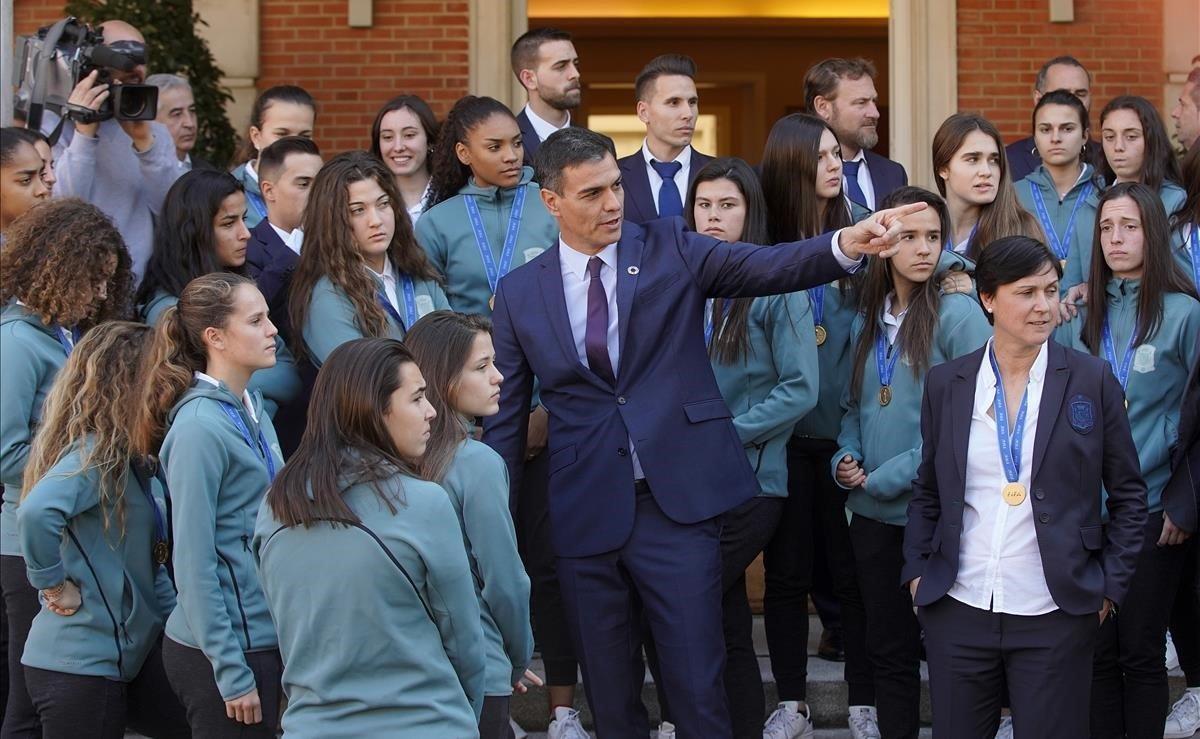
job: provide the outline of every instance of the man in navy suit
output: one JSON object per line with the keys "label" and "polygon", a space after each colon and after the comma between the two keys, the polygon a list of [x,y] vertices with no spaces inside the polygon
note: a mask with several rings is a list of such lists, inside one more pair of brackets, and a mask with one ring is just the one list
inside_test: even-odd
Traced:
{"label": "man in navy suit", "polygon": [[798,243],[768,247],[728,243],[688,231],[682,218],[662,219],[642,227],[623,220],[623,180],[610,139],[585,129],[567,128],[544,141],[537,161],[542,200],[560,227],[560,242],[500,280],[493,317],[497,366],[505,376],[498,415],[485,420],[484,440],[506,459],[512,490],[520,490],[528,414],[536,375],[550,419],[549,510],[559,580],[589,700],[600,736],[645,737],[649,722],[640,698],[643,677],[641,623],[644,614],[659,653],[662,683],[681,737],[724,737],[732,732],[721,678],[724,664],[718,516],[758,493],[757,484],[710,369],[702,328],[706,297],[778,294],[832,281],[857,268],[864,254],[893,254],[904,216],[921,208],[920,204],[878,213],[855,226]]}
{"label": "man in navy suit", "polygon": [[578,57],[570,33],[555,28],[540,28],[527,31],[514,42],[511,52],[512,71],[527,92],[527,103],[517,116],[524,147],[524,165],[532,166],[540,143],[556,131],[573,124],[571,114],[581,104],[581,87]]}
{"label": "man in navy suit", "polygon": [[804,83],[804,94],[807,111],[822,118],[830,125],[838,139],[843,160],[843,192],[854,202],[872,211],[893,191],[908,184],[907,174],[902,165],[872,151],[879,141],[877,129],[880,115],[877,105],[878,96],[874,83],[876,71],[870,60],[831,58],[819,62],[807,71]]}
{"label": "man in navy suit", "polygon": [[695,151],[691,144],[698,116],[698,95],[695,83],[696,65],[688,56],[670,54],[657,57],[646,65],[635,80],[636,114],[646,126],[647,135],[640,151],[617,161],[624,183],[624,211],[626,220],[641,224],[662,217],[681,216],[687,191],[695,175],[713,158]]}
{"label": "man in navy suit", "polygon": [[[1079,60],[1071,56],[1059,56],[1045,62],[1036,74],[1033,98],[1035,104],[1046,92],[1062,89],[1074,94],[1090,112],[1091,97],[1090,88],[1092,81],[1090,73]],[[1037,151],[1033,134],[1005,146],[1011,182],[1016,183],[1036,170],[1042,163]],[[1092,137],[1087,143],[1083,159],[1098,169],[1103,162],[1103,151],[1099,142]]]}

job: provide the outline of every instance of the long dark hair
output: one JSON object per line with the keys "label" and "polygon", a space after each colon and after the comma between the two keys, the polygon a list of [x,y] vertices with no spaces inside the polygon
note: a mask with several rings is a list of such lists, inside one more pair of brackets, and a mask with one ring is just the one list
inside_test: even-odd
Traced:
{"label": "long dark hair", "polygon": [[[1098,119],[1101,129],[1107,116],[1117,110],[1131,110],[1137,115],[1143,131],[1144,145],[1141,181],[1157,193],[1166,181],[1178,183],[1182,182],[1181,174],[1163,121],[1152,104],[1143,97],[1131,95],[1122,95],[1111,100],[1103,109]],[[1115,174],[1105,155],[1103,163],[1103,174],[1107,182],[1115,182]]]}
{"label": "long dark hair", "polygon": [[394,97],[385,103],[377,113],[372,124],[369,149],[372,154],[382,159],[381,147],[379,142],[383,118],[389,113],[403,109],[409,109],[418,120],[426,136],[429,149],[425,162],[426,170],[431,173],[433,169],[433,152],[437,142],[439,131],[439,124],[433,111],[423,99],[415,95],[406,94]]}
{"label": "long dark hair", "polygon": [[355,484],[370,482],[380,499],[393,514],[404,501],[400,491],[385,490],[379,483],[397,474],[416,476],[413,466],[400,455],[383,420],[392,394],[400,387],[400,369],[415,359],[401,341],[379,338],[365,338],[345,342],[328,355],[318,374],[308,406],[307,425],[298,447],[269,489],[265,499],[276,519],[285,526],[310,526],[317,521],[330,519],[355,522],[360,520],[342,497],[342,480],[351,479]]}
{"label": "long dark hair", "polygon": [[471,172],[470,168],[459,160],[456,150],[457,143],[466,143],[468,136],[479,124],[497,114],[516,120],[509,108],[494,98],[467,95],[457,101],[446,116],[439,133],[438,141],[434,149],[430,199],[430,207],[455,196],[468,182]]}
{"label": "long dark hair", "polygon": [[[697,190],[700,184],[725,179],[737,186],[745,202],[746,214],[740,241],[755,244],[770,244],[767,223],[767,210],[761,187],[754,172],[746,162],[739,158],[727,157],[712,160],[697,173],[688,190],[684,216],[690,229],[696,230],[694,210]],[[724,364],[732,364],[752,351],[748,336],[748,317],[754,298],[739,298],[733,299],[715,298],[712,307],[715,329],[709,349],[709,355]]]}
{"label": "long dark hair", "polygon": [[[977,261],[983,246],[1007,236],[1022,235],[1043,241],[1044,235],[1035,218],[1021,207],[1012,184],[1004,143],[997,128],[988,119],[976,114],[956,113],[946,119],[935,134],[932,144],[932,162],[937,188],[942,197],[946,196],[946,181],[936,173],[948,166],[963,145],[967,136],[974,131],[982,132],[994,141],[998,151],[1000,175],[996,197],[992,203],[981,207],[978,226],[966,253],[969,258]],[[952,231],[946,238],[952,238]]]}
{"label": "long dark hair", "polygon": [[476,337],[482,333],[490,335],[492,331],[491,321],[485,317],[442,310],[428,314],[416,322],[405,338],[405,344],[411,351],[426,381],[426,397],[437,413],[431,424],[431,436],[419,464],[421,477],[438,482],[443,479],[461,443],[468,436],[460,415],[454,408],[458,384]]}
{"label": "long dark hair", "polygon": [[775,243],[796,241],[851,225],[850,215],[840,196],[830,199],[824,208],[816,192],[816,181],[820,143],[823,133],[832,130],[825,121],[813,115],[793,113],[778,120],[771,129],[764,148],[761,169],[762,188],[769,215],[768,224],[769,237]]}
{"label": "long dark hair", "polygon": [[[908,309],[897,336],[897,347],[907,358],[914,378],[919,378],[929,367],[939,316],[941,297],[938,280],[932,275],[925,282],[915,285],[909,299]],[[861,311],[866,318],[855,349],[850,391],[858,398],[866,364],[873,355],[886,299],[896,289],[891,259],[869,259],[862,290]],[[936,194],[922,188],[907,186],[890,193],[880,206],[881,210],[918,202],[927,204],[938,216],[943,239],[948,238],[951,226],[948,208],[944,200]]]}
{"label": "long dark hair", "polygon": [[138,304],[148,303],[159,288],[173,296],[179,296],[187,284],[201,275],[222,271],[244,274],[244,267],[234,268],[224,267],[217,262],[216,243],[213,220],[225,198],[234,193],[244,191],[243,185],[228,172],[195,168],[181,176],[169,189],[156,224],[154,248],[146,267],[145,275],[135,299]]}
{"label": "long dark hair", "polygon": [[1168,223],[1164,207],[1158,194],[1146,184],[1124,182],[1114,185],[1104,192],[1099,201],[1093,239],[1091,264],[1087,280],[1088,310],[1080,334],[1082,341],[1094,355],[1098,355],[1101,349],[1101,332],[1107,314],[1106,288],[1114,273],[1105,258],[1101,244],[1100,225],[1105,205],[1120,198],[1129,197],[1138,208],[1142,220],[1143,262],[1138,298],[1137,323],[1133,340],[1134,345],[1144,343],[1156,333],[1163,319],[1165,293],[1176,292],[1197,296],[1188,277],[1179,266],[1170,251]]}
{"label": "long dark hair", "polygon": [[349,215],[349,185],[364,180],[374,180],[389,198],[395,220],[394,234],[386,255],[397,270],[417,280],[438,280],[438,276],[415,237],[393,177],[379,158],[365,151],[353,151],[338,155],[324,165],[313,181],[309,201],[321,207],[306,207],[303,220],[305,243],[295,270],[289,296],[289,312],[298,354],[307,354],[302,330],[307,318],[312,291],[321,276],[328,277],[335,287],[342,290],[355,308],[356,322],[364,335],[379,337],[386,335],[388,319],[376,299],[376,287],[355,241]]}
{"label": "long dark hair", "polygon": [[[279,85],[267,89],[256,98],[251,108],[249,126],[261,130],[266,113],[273,104],[279,102],[288,103],[310,107],[316,116],[317,106],[311,94],[301,87],[293,85]],[[259,153],[252,141],[247,128],[247,135],[242,139],[236,160],[243,163],[256,159]]]}
{"label": "long dark hair", "polygon": [[[1177,210],[1170,215],[1170,227],[1173,231],[1177,229],[1182,229],[1188,224],[1200,224],[1200,138],[1197,138],[1183,158],[1181,166],[1183,182],[1186,186],[1186,199]],[[1185,243],[1188,234],[1184,233]]]}

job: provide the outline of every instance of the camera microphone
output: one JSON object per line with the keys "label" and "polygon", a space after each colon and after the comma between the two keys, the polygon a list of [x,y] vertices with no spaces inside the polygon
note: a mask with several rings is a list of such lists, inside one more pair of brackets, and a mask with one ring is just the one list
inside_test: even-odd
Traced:
{"label": "camera microphone", "polygon": [[134,70],[137,66],[136,61],[129,56],[99,43],[90,50],[91,61],[97,66],[107,67],[126,72]]}

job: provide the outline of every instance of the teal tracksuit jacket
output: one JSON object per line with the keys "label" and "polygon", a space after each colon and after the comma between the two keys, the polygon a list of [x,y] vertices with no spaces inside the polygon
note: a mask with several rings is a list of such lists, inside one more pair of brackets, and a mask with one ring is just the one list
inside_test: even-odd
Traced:
{"label": "teal tracksuit jacket", "polygon": [[[1103,188],[1103,182],[1091,165],[1084,163],[1084,173],[1064,197],[1060,199],[1053,181],[1043,164],[1014,186],[1021,206],[1037,219],[1048,240],[1053,240],[1052,234],[1060,240],[1070,236],[1066,243],[1067,251],[1067,263],[1063,269],[1080,270],[1083,262],[1070,259],[1070,255],[1080,250],[1091,250],[1099,194]],[[1064,290],[1087,280],[1086,273],[1067,272],[1060,283]],[[1041,195],[1050,223],[1043,221],[1033,194],[1034,189]]]}

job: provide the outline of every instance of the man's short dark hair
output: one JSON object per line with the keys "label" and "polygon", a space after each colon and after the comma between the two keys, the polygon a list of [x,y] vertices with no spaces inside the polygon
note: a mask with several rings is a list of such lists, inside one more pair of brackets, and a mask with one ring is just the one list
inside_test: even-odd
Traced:
{"label": "man's short dark hair", "polygon": [[653,59],[644,67],[638,75],[635,82],[635,99],[639,101],[648,100],[653,84],[660,76],[682,76],[690,78],[694,81],[697,71],[695,62],[691,57],[679,54],[664,54]]}
{"label": "man's short dark hair", "polygon": [[1045,62],[1040,68],[1036,76],[1035,83],[1035,89],[1041,92],[1047,92],[1044,88],[1047,76],[1050,68],[1057,65],[1071,66],[1076,67],[1084,71],[1087,76],[1089,87],[1092,81],[1092,77],[1090,72],[1076,57],[1068,55],[1061,55],[1053,58]]}
{"label": "man's short dark hair", "polygon": [[573,41],[571,34],[560,29],[552,28],[538,28],[529,30],[517,38],[512,47],[510,59],[513,73],[519,78],[521,71],[525,69],[533,69],[537,66],[541,46],[546,43],[554,41]]}
{"label": "man's short dark hair", "polygon": [[1200,107],[1200,66],[1193,67],[1186,79],[1185,84],[1189,84],[1193,87],[1190,92],[1190,96],[1195,106]]}
{"label": "man's short dark hair", "polygon": [[541,143],[535,157],[536,179],[542,187],[561,194],[562,174],[567,169],[587,162],[600,161],[610,155],[615,161],[616,151],[612,139],[602,134],[580,127],[571,126],[555,132]]}
{"label": "man's short dark hair", "polygon": [[857,80],[865,76],[874,79],[877,75],[876,68],[872,62],[864,58],[847,59],[843,58],[827,58],[809,68],[805,75],[804,84],[804,97],[806,112],[815,114],[815,98],[819,96],[831,101],[835,99],[840,81],[845,78]]}
{"label": "man's short dark hair", "polygon": [[260,179],[273,182],[283,169],[288,156],[295,154],[306,154],[320,156],[320,152],[316,143],[309,138],[298,136],[291,136],[278,139],[262,151],[257,168]]}

